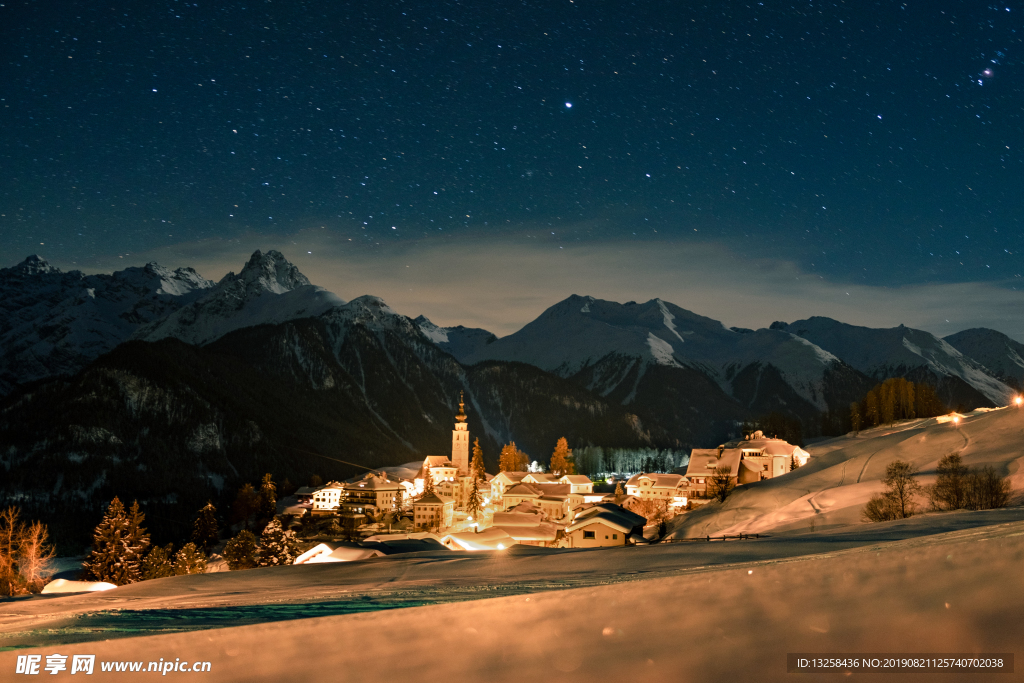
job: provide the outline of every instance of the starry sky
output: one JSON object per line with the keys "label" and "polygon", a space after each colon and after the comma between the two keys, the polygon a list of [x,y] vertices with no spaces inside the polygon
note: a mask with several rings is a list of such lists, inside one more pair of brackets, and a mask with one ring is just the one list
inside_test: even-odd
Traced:
{"label": "starry sky", "polygon": [[314,280],[346,298],[373,292],[409,316],[424,312],[441,324],[476,324],[506,334],[574,291],[621,301],[659,296],[731,324],[755,326],[817,314],[874,325],[914,324],[942,333],[984,324],[1023,339],[1024,183],[1024,6],[927,0],[912,2],[600,2],[596,0],[438,1],[61,2],[58,12],[50,2],[0,1],[0,267],[36,252],[60,267],[102,272],[155,259],[167,266],[193,265],[211,279],[238,268],[255,248],[279,248]]}

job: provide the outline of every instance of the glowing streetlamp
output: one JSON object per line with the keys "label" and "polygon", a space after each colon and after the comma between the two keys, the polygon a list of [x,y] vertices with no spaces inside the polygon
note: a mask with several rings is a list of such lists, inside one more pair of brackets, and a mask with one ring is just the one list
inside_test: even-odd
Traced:
{"label": "glowing streetlamp", "polygon": [[1016,405],[1019,409],[1024,403],[1024,397],[1018,396],[1014,399],[1015,406]]}
{"label": "glowing streetlamp", "polygon": [[952,421],[955,427],[958,428],[959,426],[960,421],[960,417],[958,416],[954,416]]}

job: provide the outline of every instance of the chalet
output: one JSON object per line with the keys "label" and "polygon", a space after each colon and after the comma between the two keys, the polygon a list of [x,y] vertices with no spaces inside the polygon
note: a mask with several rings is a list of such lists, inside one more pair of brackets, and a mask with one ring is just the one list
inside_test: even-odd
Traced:
{"label": "chalet", "polygon": [[617,505],[606,503],[602,503],[578,511],[572,522],[565,530],[569,548],[588,548],[622,546],[630,545],[643,538],[643,529],[646,519]]}
{"label": "chalet", "polygon": [[793,464],[800,466],[807,462],[810,454],[799,447],[778,439],[765,438],[759,430],[746,439],[722,444],[716,449],[693,449],[685,476],[688,498],[708,498],[708,485],[720,466],[726,469],[733,485],[742,485],[776,477],[790,472]]}
{"label": "chalet", "polygon": [[571,485],[571,493],[586,495],[593,494],[593,482],[585,475],[574,474],[576,475],[564,475],[558,479],[558,483],[567,484]]}
{"label": "chalet", "polygon": [[366,514],[371,516],[400,508],[404,487],[400,484],[370,472],[361,479],[344,485],[344,495],[341,506],[345,511]]}
{"label": "chalet", "polygon": [[302,505],[306,504],[311,505],[313,496],[318,489],[317,487],[300,487],[296,490],[295,494],[298,504]]}
{"label": "chalet", "polygon": [[344,486],[338,482],[333,481],[315,490],[312,494],[312,510],[313,514],[326,514],[338,511],[344,496]]}
{"label": "chalet", "polygon": [[502,498],[503,508],[507,509],[515,506],[525,501],[531,502],[545,514],[548,519],[556,521],[567,519],[573,509],[580,507],[583,503],[583,495],[571,493],[571,485],[567,484],[545,483],[528,483],[523,481],[506,490]]}
{"label": "chalet", "polygon": [[502,471],[491,480],[492,494],[495,498],[502,498],[506,490],[512,486],[521,483],[526,476],[532,474],[528,472],[506,472]]}
{"label": "chalet", "polygon": [[426,494],[418,500],[413,503],[413,518],[414,528],[419,531],[434,529],[444,529],[451,526],[454,516],[455,503],[452,499],[436,492]]}
{"label": "chalet", "polygon": [[667,507],[678,509],[686,506],[687,500],[688,483],[684,476],[679,474],[648,473],[640,473],[630,478],[626,483],[625,488],[627,494],[641,500],[652,500],[664,502]]}

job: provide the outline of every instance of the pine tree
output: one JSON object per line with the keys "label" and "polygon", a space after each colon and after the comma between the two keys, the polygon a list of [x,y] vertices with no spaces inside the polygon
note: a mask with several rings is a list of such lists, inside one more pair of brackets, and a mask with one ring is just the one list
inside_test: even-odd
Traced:
{"label": "pine tree", "polygon": [[486,474],[482,449],[480,446],[478,437],[474,441],[472,461],[471,462],[471,472],[475,479],[482,480],[486,478]]}
{"label": "pine tree", "polygon": [[170,543],[165,546],[154,545],[143,560],[141,567],[142,580],[150,580],[168,577],[175,575],[173,563],[173,544]]}
{"label": "pine tree", "polygon": [[235,523],[242,523],[246,529],[250,529],[251,519],[257,512],[259,504],[259,497],[254,488],[251,484],[246,483],[239,489],[232,507],[232,521]]}
{"label": "pine tree", "polygon": [[432,474],[428,470],[425,475],[424,490],[424,496],[432,494],[435,492],[435,486]]}
{"label": "pine tree", "polygon": [[277,488],[273,480],[272,475],[268,473],[263,476],[259,493],[258,516],[259,521],[268,520],[276,514]]}
{"label": "pine tree", "polygon": [[247,529],[243,529],[240,533],[227,542],[223,553],[230,570],[240,570],[252,568],[257,566],[256,554],[257,548],[257,540],[254,534]]}
{"label": "pine tree", "polygon": [[616,504],[620,504],[623,499],[625,498],[625,494],[623,489],[621,480],[616,482],[614,494]]}
{"label": "pine tree", "polygon": [[207,560],[205,556],[194,543],[187,543],[175,554],[173,567],[175,575],[196,574],[200,574],[205,572],[207,565]]}
{"label": "pine tree", "polygon": [[557,476],[562,476],[570,473],[572,452],[568,447],[567,440],[563,437],[558,439],[550,460],[550,465],[549,469],[551,473]]}
{"label": "pine tree", "polygon": [[274,566],[291,565],[297,555],[294,537],[294,533],[283,529],[279,520],[274,519],[268,523],[261,536],[256,558],[258,566]]}
{"label": "pine tree", "polygon": [[144,518],[135,501],[130,511],[126,512],[119,498],[115,497],[107,508],[103,519],[94,531],[92,546],[92,551],[83,564],[84,574],[87,580],[102,581],[119,585],[126,585],[140,580],[142,556],[149,544],[149,538],[141,524]]}
{"label": "pine tree", "polygon": [[209,502],[200,510],[194,523],[191,539],[194,544],[205,552],[209,552],[212,547],[216,544],[219,538],[219,531],[216,519],[216,510],[211,501],[207,501]]}
{"label": "pine tree", "polygon": [[514,442],[504,445],[503,445],[499,458],[499,471],[504,472],[508,472],[515,471],[516,463],[516,448]]}
{"label": "pine tree", "polygon": [[850,412],[851,428],[853,432],[859,432],[861,428],[861,415],[860,406],[857,402],[850,403]]}
{"label": "pine tree", "polygon": [[315,474],[310,477],[309,482],[309,487],[314,488],[321,486],[323,482],[322,478],[318,475]]}
{"label": "pine tree", "polygon": [[478,485],[478,480],[474,478],[473,482],[466,505],[466,508],[470,516],[477,518],[481,507]]}

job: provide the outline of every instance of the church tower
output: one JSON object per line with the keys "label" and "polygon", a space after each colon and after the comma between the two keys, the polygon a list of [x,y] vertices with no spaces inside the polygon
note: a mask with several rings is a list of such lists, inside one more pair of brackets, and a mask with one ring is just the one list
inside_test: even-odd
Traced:
{"label": "church tower", "polygon": [[467,417],[464,410],[464,402],[462,393],[460,391],[460,408],[456,418],[457,421],[452,436],[452,454],[451,459],[453,467],[457,468],[459,476],[468,476],[470,463],[469,452],[469,437],[468,424],[466,423]]}

